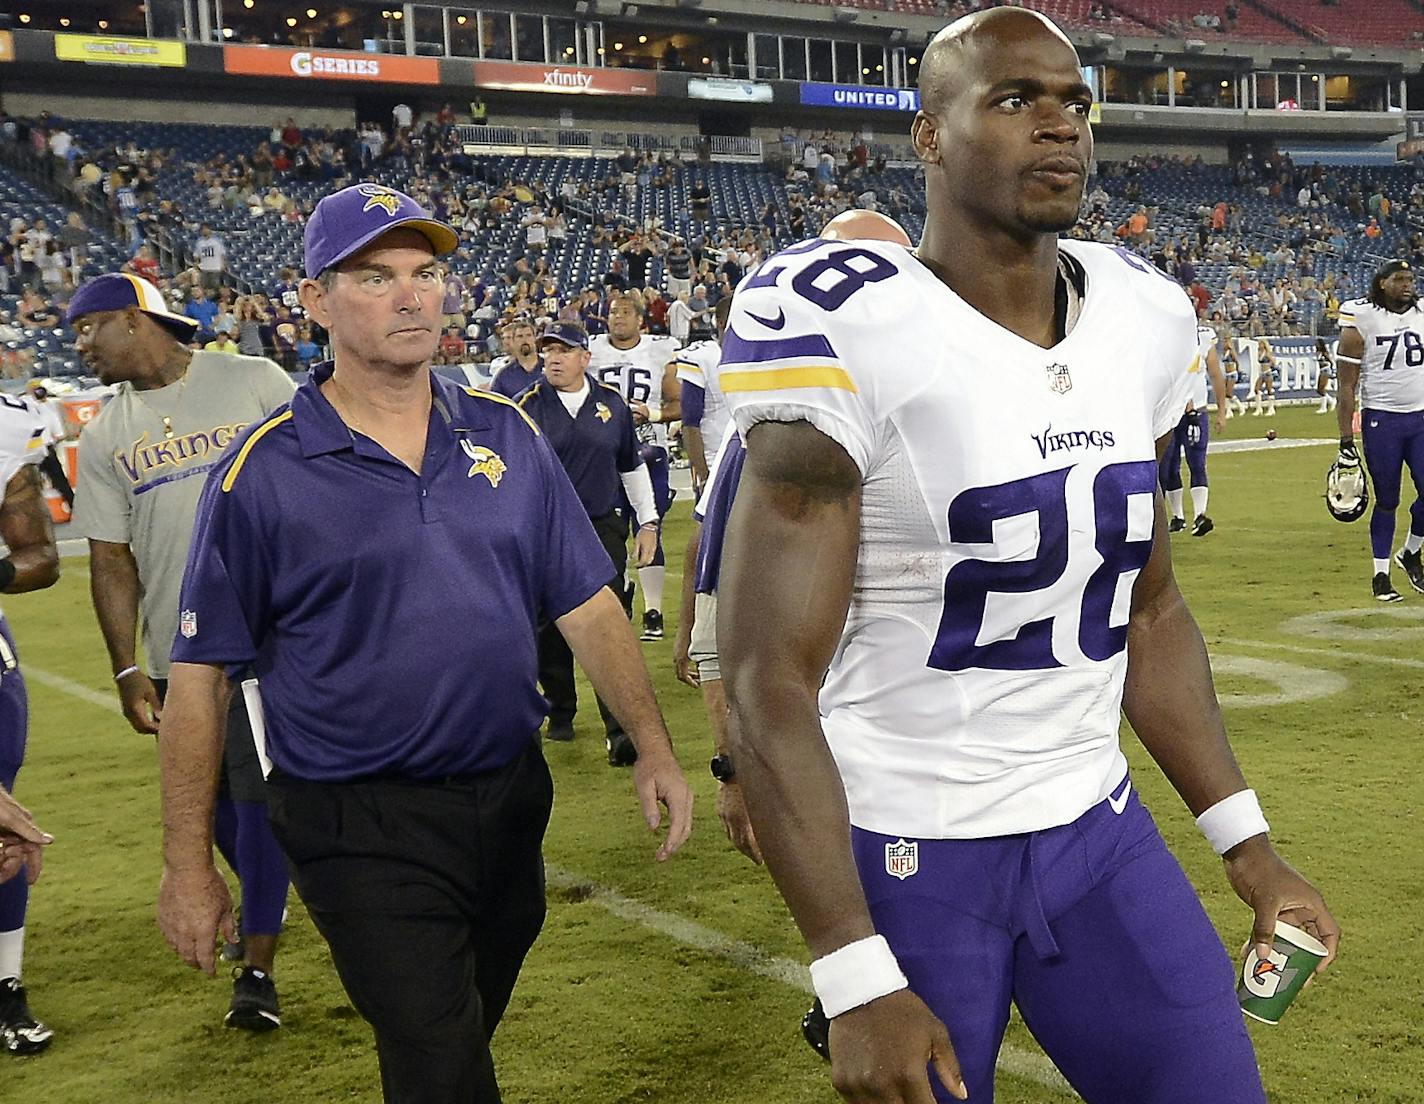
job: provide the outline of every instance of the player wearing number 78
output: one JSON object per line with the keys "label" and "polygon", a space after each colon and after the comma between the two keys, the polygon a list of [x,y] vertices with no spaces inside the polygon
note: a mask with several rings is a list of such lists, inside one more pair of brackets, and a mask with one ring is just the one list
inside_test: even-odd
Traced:
{"label": "player wearing number 78", "polygon": [[927,175],[928,219],[917,252],[885,242],[804,242],[768,260],[737,289],[719,376],[748,452],[722,556],[718,637],[731,712],[730,753],[762,854],[813,954],[812,979],[829,1017],[833,1084],[855,1104],[928,1104],[933,1099],[993,1100],[994,1066],[1012,1000],[1049,1055],[1089,1104],[1262,1104],[1264,1091],[1233,991],[1233,968],[1198,899],[1133,790],[1117,736],[1122,712],[1188,806],[1254,912],[1253,939],[1268,942],[1278,916],[1313,931],[1334,951],[1339,930],[1317,891],[1278,856],[1225,736],[1202,638],[1174,581],[1156,467],[1164,439],[1180,416],[1196,342],[1194,310],[1182,290],[1132,253],[1057,238],[1075,222],[1093,145],[1078,57],[1056,26],[1037,14],[1006,6],[970,15],[946,28],[925,51],[912,138]]}

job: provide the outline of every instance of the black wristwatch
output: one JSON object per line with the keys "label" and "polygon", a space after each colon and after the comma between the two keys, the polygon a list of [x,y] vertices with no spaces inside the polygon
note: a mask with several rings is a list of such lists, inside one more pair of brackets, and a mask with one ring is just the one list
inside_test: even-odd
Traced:
{"label": "black wristwatch", "polygon": [[710,769],[714,778],[723,783],[727,783],[735,780],[735,770],[731,758],[724,754],[717,754],[710,760]]}

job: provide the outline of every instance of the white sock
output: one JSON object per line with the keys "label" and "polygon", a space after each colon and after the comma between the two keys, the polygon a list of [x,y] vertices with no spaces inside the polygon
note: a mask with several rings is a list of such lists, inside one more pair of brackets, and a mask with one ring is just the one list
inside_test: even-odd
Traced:
{"label": "white sock", "polygon": [[[22,927],[16,930],[0,933],[0,979],[9,978],[21,979],[25,929]],[[24,876],[23,872],[18,876]]]}
{"label": "white sock", "polygon": [[639,582],[643,590],[645,610],[661,612],[661,608],[666,570],[665,566],[638,567]]}
{"label": "white sock", "polygon": [[1176,488],[1178,489],[1166,491],[1166,496],[1171,514],[1173,519],[1183,518],[1183,488]]}
{"label": "white sock", "polygon": [[1209,487],[1204,485],[1202,486],[1191,486],[1190,493],[1195,517],[1205,516],[1207,507]]}
{"label": "white sock", "polygon": [[1272,398],[1266,410],[1266,416],[1275,416],[1275,402]]}
{"label": "white sock", "polygon": [[1382,559],[1373,559],[1374,570],[1374,574],[1389,574],[1390,566],[1390,561],[1388,558]]}
{"label": "white sock", "polygon": [[1424,545],[1424,534],[1417,534],[1411,531],[1408,535],[1404,545],[1404,550],[1411,554],[1420,552]]}

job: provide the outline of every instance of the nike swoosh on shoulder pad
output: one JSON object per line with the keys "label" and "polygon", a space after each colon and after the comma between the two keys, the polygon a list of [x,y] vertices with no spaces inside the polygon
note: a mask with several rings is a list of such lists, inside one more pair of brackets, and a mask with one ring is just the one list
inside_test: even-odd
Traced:
{"label": "nike swoosh on shoulder pad", "polygon": [[747,315],[755,321],[770,329],[779,330],[785,326],[786,320],[784,309],[778,307],[778,315],[773,319],[764,318],[747,311]]}

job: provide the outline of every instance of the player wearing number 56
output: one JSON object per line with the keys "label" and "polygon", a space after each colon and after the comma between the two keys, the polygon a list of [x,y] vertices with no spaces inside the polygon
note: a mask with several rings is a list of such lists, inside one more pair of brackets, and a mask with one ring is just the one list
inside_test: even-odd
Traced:
{"label": "player wearing number 56", "polygon": [[1409,261],[1395,259],[1383,263],[1373,277],[1368,296],[1342,306],[1340,313],[1341,334],[1336,357],[1339,374],[1337,417],[1340,433],[1339,455],[1331,472],[1358,472],[1361,462],[1353,440],[1357,381],[1359,385],[1363,450],[1375,496],[1370,521],[1373,593],[1378,601],[1391,602],[1402,600],[1389,579],[1396,511],[1399,507],[1403,469],[1407,467],[1416,491],[1407,538],[1392,560],[1402,568],[1412,588],[1424,594],[1424,564],[1420,563],[1424,540],[1424,309],[1418,301],[1415,270]]}
{"label": "player wearing number 56", "polygon": [[1042,15],[1007,6],[972,14],[944,29],[924,53],[912,140],[926,173],[928,217],[917,251],[881,241],[808,241],[772,257],[737,289],[719,376],[747,450],[720,568],[718,643],[731,712],[730,751],[759,847],[813,954],[812,979],[829,1018],[833,1084],[849,1100],[882,1104],[994,1098],[994,1066],[1012,1000],[1049,1055],[1088,1104],[1261,1104],[1265,1097],[1221,940],[1134,791],[1117,735],[1122,712],[1200,823],[1239,894],[1254,906],[1253,939],[1268,943],[1278,917],[1314,932],[1333,950],[1339,931],[1316,890],[1277,856],[1226,737],[1201,636],[1174,581],[1156,461],[1183,409],[1196,342],[1194,308],[1179,287],[1129,252],[1057,238],[1075,223],[1091,154],[1090,97],[1070,42]]}

